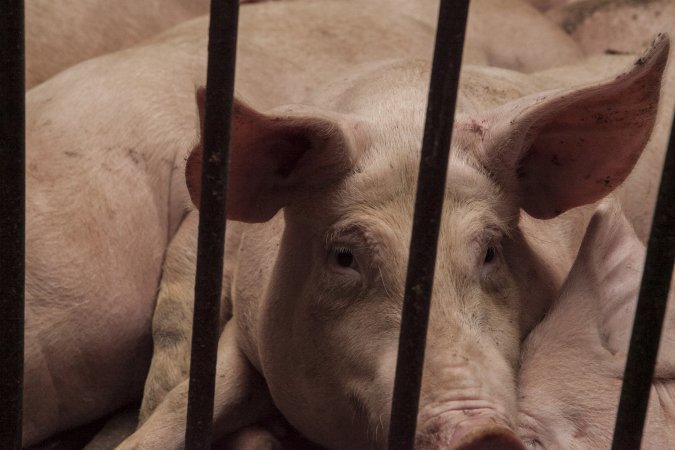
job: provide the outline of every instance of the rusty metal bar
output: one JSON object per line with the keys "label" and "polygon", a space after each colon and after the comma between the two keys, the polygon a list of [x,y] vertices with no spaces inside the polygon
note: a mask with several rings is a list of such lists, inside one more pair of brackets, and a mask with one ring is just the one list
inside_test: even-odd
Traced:
{"label": "rusty metal bar", "polygon": [[0,9],[0,96],[0,391],[0,449],[21,449],[24,334],[25,234],[25,119],[24,4],[23,0],[4,0]]}
{"label": "rusty metal bar", "polygon": [[186,435],[186,450],[203,450],[211,447],[217,347],[219,336],[220,299],[222,282],[225,224],[227,174],[233,100],[238,20],[238,0],[212,0],[211,4],[208,49],[207,86],[204,126],[204,142],[202,168],[202,180],[195,297]]}
{"label": "rusty metal bar", "polygon": [[469,1],[465,0],[442,0],[440,6],[420,165],[404,300],[389,436],[389,449],[413,449],[414,442],[428,322],[442,207],[444,198],[448,162]]}
{"label": "rusty metal bar", "polygon": [[674,118],[654,214],[652,226],[648,243],[645,263],[635,316],[614,432],[612,450],[639,449],[641,442],[651,387],[667,303],[675,253],[675,118]]}

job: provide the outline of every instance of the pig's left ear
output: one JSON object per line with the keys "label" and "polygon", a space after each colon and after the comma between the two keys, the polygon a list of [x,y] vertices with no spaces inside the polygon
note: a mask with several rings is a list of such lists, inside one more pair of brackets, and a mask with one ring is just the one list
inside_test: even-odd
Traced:
{"label": "pig's left ear", "polygon": [[[364,144],[359,137],[362,124],[351,117],[318,111],[304,106],[285,107],[282,111],[264,114],[235,99],[233,115],[227,194],[227,219],[248,222],[263,222],[269,220],[281,209],[303,193],[314,191],[339,180],[351,171]],[[186,165],[186,180],[192,201],[198,208],[201,192],[202,141],[191,152]],[[203,125],[205,98],[205,90],[201,88],[195,93],[200,119]]]}
{"label": "pig's left ear", "polygon": [[523,210],[537,218],[552,218],[569,209],[600,200],[627,178],[650,137],[656,118],[662,74],[668,58],[669,40],[666,35],[659,35],[650,48],[628,71],[611,80],[580,88],[523,98],[489,113],[484,122],[489,124],[489,144],[479,155],[485,165],[507,189],[518,192]]}

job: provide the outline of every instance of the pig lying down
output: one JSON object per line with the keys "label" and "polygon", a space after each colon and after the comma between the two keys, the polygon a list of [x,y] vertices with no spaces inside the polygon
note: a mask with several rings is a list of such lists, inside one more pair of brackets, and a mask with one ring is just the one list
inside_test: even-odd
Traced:
{"label": "pig lying down", "polygon": [[[139,398],[152,352],[150,331],[155,301],[174,300],[162,343],[155,342],[156,352],[168,355],[173,345],[175,359],[166,358],[173,366],[156,361],[152,365],[169,380],[155,384],[158,400],[185,376],[189,326],[190,305],[191,285],[181,282],[192,274],[184,244],[196,235],[194,212],[188,214],[189,194],[185,186],[184,161],[198,136],[193,87],[204,84],[208,18],[202,17],[178,26],[134,48],[85,61],[58,74],[27,92],[27,265],[26,352],[24,402],[24,444],[31,445],[56,432],[91,421]],[[351,79],[368,64],[376,66],[397,58],[418,58],[431,53],[434,38],[428,9],[413,11],[382,8],[380,1],[298,1],[251,4],[241,7],[237,88],[240,95],[260,110],[300,102],[330,80]],[[100,10],[99,0],[80,2],[74,10],[36,1],[32,5],[42,6],[43,20],[28,13],[27,20],[38,36],[47,36],[58,25]],[[91,56],[88,45],[102,43],[92,38],[83,47],[60,37],[48,43],[60,46],[59,52],[39,51],[27,69],[29,79],[57,61],[60,68]],[[491,40],[479,42],[478,48],[501,56],[510,30],[489,26],[501,13],[487,8],[493,0],[476,1],[469,23],[487,20]],[[524,29],[538,30],[540,37],[527,48],[541,55],[560,32],[543,35],[547,22],[537,25],[537,16],[523,16]],[[122,36],[110,35],[104,50],[131,44],[127,38],[141,39],[125,27],[111,27]],[[161,18],[153,16],[143,26],[136,22],[127,25],[153,31],[156,18],[166,27],[175,18],[167,5]],[[524,58],[511,52],[504,64],[532,71],[529,62],[542,63],[542,58]],[[567,39],[551,59],[559,62],[575,55],[574,43]],[[121,10],[114,8],[105,19],[115,24]],[[415,76],[417,98],[424,88]],[[154,8],[154,3],[146,2],[133,8]],[[236,226],[230,226],[230,238],[235,240]],[[224,306],[223,322],[232,311]],[[185,312],[185,320],[177,320],[179,310]],[[144,411],[155,409],[149,400]],[[134,20],[147,16],[139,11]]]}
{"label": "pig lying down", "polygon": [[[311,94],[303,104],[282,107],[263,113],[238,100],[235,105],[229,191],[227,252],[236,255],[225,276],[225,300],[231,303],[232,319],[225,324],[219,345],[215,406],[216,430],[224,434],[273,414],[272,404],[306,437],[328,448],[386,448],[405,270],[429,70],[425,62],[406,60],[367,65]],[[518,413],[516,379],[521,341],[545,313],[572,265],[595,203],[625,181],[648,140],[657,114],[660,82],[669,51],[668,38],[660,35],[646,54],[622,74],[577,88],[541,91],[544,80],[495,69],[466,67],[461,86],[441,232],[418,421],[417,449],[525,449],[516,434]],[[146,408],[146,421],[120,448],[178,448],[182,447],[188,381],[173,380],[176,385],[159,405]],[[197,204],[200,188],[201,143],[191,151],[185,170],[190,196]],[[158,307],[155,323],[155,361],[163,358],[161,340],[171,312]],[[146,385],[146,394],[156,395],[152,370]],[[203,114],[203,90],[197,91],[197,106]],[[166,256],[183,253],[179,243]],[[162,280],[175,288],[176,280]]]}
{"label": "pig lying down", "polygon": [[[519,379],[519,427],[521,435],[532,449],[588,450],[610,447],[645,254],[645,249],[616,205],[603,205],[593,217],[574,265],[550,314],[525,340]],[[670,449],[675,439],[675,312],[671,293],[670,304],[666,315],[642,445],[644,449]]]}

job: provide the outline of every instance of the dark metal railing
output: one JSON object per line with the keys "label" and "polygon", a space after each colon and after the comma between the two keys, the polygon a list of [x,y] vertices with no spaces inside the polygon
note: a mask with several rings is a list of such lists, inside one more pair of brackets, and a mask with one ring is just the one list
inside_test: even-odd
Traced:
{"label": "dark metal railing", "polygon": [[0,16],[0,449],[21,449],[23,369],[24,333],[25,237],[25,146],[24,15],[23,0],[2,1]]}
{"label": "dark metal railing", "polygon": [[469,0],[441,0],[429,92],[418,180],[400,334],[389,436],[389,449],[413,449],[414,443],[428,323],[442,208],[445,195],[446,178],[461,63]]}
{"label": "dark metal railing", "polygon": [[209,32],[206,99],[203,136],[202,180],[196,276],[188,408],[186,435],[186,450],[208,449],[211,445],[217,347],[219,338],[220,302],[222,282],[225,228],[226,222],[226,195],[228,160],[231,130],[238,21],[238,0],[213,0],[211,4]]}
{"label": "dark metal railing", "polygon": [[648,240],[646,257],[623,381],[613,439],[612,450],[639,449],[641,442],[662,329],[672,274],[675,251],[675,118],[674,118],[655,209],[650,235]]}
{"label": "dark metal railing", "polygon": [[[441,0],[414,216],[389,437],[389,449],[413,449],[438,236],[468,5],[468,1]],[[209,449],[211,441],[216,355],[219,336],[220,298],[223,263],[228,155],[231,127],[238,14],[238,0],[212,0],[210,23],[200,217],[186,445],[187,449]],[[0,394],[0,449],[21,449],[21,443],[24,304],[25,176],[23,0],[3,2],[0,18],[0,156]],[[673,180],[675,176],[675,138],[671,136],[651,233],[614,435],[613,449],[637,449],[640,445],[673,266],[675,213]]]}

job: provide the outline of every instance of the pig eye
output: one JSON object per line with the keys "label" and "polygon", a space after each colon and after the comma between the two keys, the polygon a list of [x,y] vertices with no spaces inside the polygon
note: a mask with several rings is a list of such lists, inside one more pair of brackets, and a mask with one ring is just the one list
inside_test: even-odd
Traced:
{"label": "pig eye", "polygon": [[343,247],[334,247],[331,252],[331,257],[335,265],[342,269],[346,269],[359,270],[353,253],[350,249]]}
{"label": "pig eye", "polygon": [[484,263],[487,264],[491,262],[495,259],[496,254],[496,250],[494,246],[489,246],[485,252]]}

